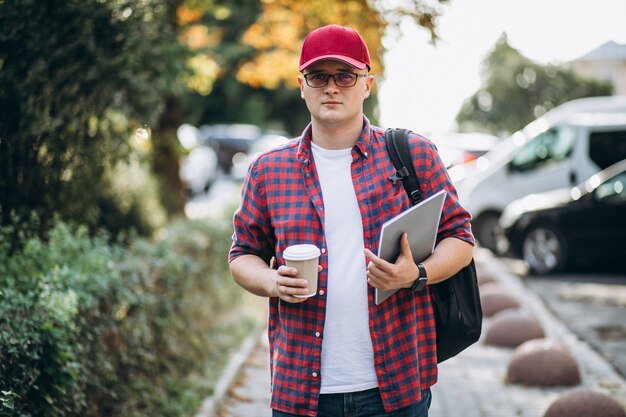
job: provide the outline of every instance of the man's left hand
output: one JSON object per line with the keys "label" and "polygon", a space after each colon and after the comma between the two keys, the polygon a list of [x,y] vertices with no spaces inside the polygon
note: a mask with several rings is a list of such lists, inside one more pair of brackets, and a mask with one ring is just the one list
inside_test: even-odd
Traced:
{"label": "man's left hand", "polygon": [[415,281],[419,274],[417,266],[413,260],[407,234],[403,233],[400,242],[401,248],[401,252],[394,264],[390,263],[377,256],[369,250],[365,248],[365,255],[369,262],[367,266],[367,273],[368,282],[371,286],[380,290],[390,290],[402,288],[410,288]]}

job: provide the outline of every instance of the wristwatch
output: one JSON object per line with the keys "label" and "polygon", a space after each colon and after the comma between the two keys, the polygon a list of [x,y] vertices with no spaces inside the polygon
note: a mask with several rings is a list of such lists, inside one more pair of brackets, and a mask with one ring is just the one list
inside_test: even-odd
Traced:
{"label": "wristwatch", "polygon": [[419,272],[419,274],[416,280],[412,285],[411,288],[414,292],[421,291],[426,285],[428,280],[426,271],[424,267],[421,263],[418,263],[417,265]]}

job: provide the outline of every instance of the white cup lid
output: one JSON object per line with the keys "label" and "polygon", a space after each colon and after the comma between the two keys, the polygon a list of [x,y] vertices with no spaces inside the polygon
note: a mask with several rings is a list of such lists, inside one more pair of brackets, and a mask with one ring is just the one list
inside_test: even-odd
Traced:
{"label": "white cup lid", "polygon": [[303,260],[307,260],[319,257],[321,252],[315,245],[309,244],[299,244],[297,245],[293,245],[288,247],[284,250],[283,255],[284,259],[296,261]]}

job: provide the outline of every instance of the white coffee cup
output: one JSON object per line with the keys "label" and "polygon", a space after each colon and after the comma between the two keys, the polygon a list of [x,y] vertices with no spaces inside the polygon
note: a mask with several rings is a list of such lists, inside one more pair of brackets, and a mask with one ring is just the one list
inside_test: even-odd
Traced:
{"label": "white coffee cup", "polygon": [[296,277],[306,279],[308,283],[308,295],[295,295],[295,297],[302,298],[307,298],[315,295],[317,291],[319,257],[321,253],[319,249],[315,245],[309,244],[298,244],[287,247],[283,252],[283,257],[287,266],[295,268],[298,270]]}

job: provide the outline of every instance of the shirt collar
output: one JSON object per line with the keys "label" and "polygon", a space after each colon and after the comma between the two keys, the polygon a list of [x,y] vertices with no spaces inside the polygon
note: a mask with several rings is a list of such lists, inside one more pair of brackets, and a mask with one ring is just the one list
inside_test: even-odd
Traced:
{"label": "shirt collar", "polygon": [[[296,156],[299,161],[303,163],[308,163],[311,158],[312,125],[310,123],[305,129],[299,139],[299,141]],[[369,158],[369,150],[371,147],[371,125],[367,117],[363,116],[363,128],[361,133],[355,144],[355,146],[365,158]]]}

